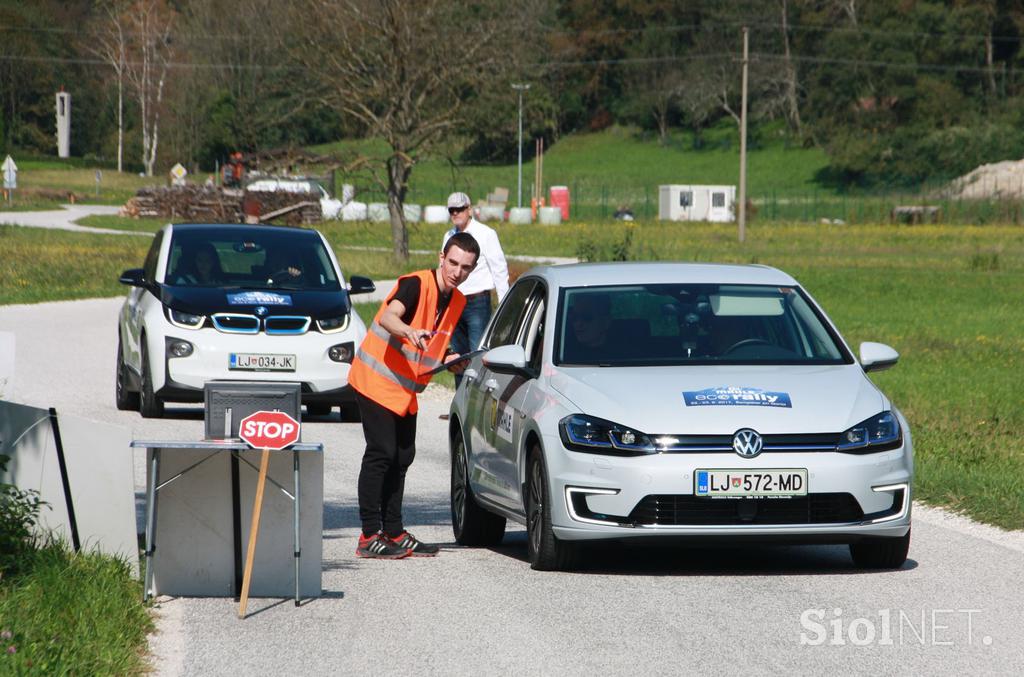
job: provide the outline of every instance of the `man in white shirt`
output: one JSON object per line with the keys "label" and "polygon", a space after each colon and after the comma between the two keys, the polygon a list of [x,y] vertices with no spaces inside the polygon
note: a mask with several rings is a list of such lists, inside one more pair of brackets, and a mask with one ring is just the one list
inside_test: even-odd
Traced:
{"label": "man in white shirt", "polygon": [[[509,288],[507,263],[496,232],[488,226],[474,219],[470,210],[471,200],[465,192],[454,192],[448,198],[447,205],[453,227],[444,236],[441,249],[449,238],[457,232],[466,232],[473,236],[479,244],[480,253],[476,267],[458,288],[466,298],[467,303],[451,340],[451,350],[460,354],[476,349],[492,313],[491,290],[495,290],[499,303]],[[461,374],[456,374],[456,387],[461,380]]]}

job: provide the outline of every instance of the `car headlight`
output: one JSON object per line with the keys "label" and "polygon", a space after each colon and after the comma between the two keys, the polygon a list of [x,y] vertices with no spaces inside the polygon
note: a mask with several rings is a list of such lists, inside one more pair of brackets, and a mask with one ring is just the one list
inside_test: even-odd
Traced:
{"label": "car headlight", "polygon": [[168,336],[165,340],[166,353],[168,358],[180,358],[187,357],[193,354],[194,350],[193,344],[188,341]]}
{"label": "car headlight", "polygon": [[179,311],[172,308],[166,308],[167,312],[167,316],[169,320],[174,326],[187,329],[200,329],[203,325],[205,321],[205,316]]}
{"label": "car headlight", "polygon": [[623,456],[632,456],[658,453],[658,449],[652,442],[648,435],[610,421],[582,414],[575,414],[563,418],[559,423],[560,435],[564,446],[568,449],[579,452]]}
{"label": "car headlight", "polygon": [[878,452],[898,448],[902,443],[901,429],[897,419],[892,411],[884,411],[867,419],[845,431],[841,435],[837,450],[846,453],[862,454]]}
{"label": "car headlight", "polygon": [[344,315],[339,317],[322,319],[317,320],[318,329],[323,333],[336,333],[344,330],[349,327],[350,319],[350,313]]}

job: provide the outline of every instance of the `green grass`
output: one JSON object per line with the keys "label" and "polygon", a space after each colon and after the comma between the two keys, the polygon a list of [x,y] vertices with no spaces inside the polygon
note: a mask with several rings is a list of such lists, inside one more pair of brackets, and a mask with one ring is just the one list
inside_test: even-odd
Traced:
{"label": "green grass", "polygon": [[[831,226],[751,223],[746,244],[738,244],[735,226],[639,222],[632,225],[597,223],[556,227],[504,225],[497,227],[506,253],[561,256],[590,252],[594,257],[728,262],[769,264],[790,272],[821,302],[853,347],[868,339],[888,343],[903,355],[895,369],[871,375],[912,423],[917,459],[916,496],[925,502],[952,507],[982,521],[1010,528],[1024,528],[1024,443],[1016,432],[1024,428],[1018,381],[1024,367],[1024,228],[1009,226]],[[0,304],[124,294],[116,279],[122,269],[140,266],[148,241],[143,238],[93,235],[0,226]],[[434,266],[435,256],[423,254],[401,268],[391,262],[388,224],[322,223],[347,273],[382,280],[416,268]],[[436,250],[444,227],[416,224],[410,231],[411,248]],[[356,304],[363,319],[371,319],[377,304]],[[385,247],[379,252],[347,247]]]}
{"label": "green grass", "polygon": [[[639,217],[654,218],[657,214],[659,184],[736,184],[738,180],[738,142],[734,125],[728,124],[705,133],[705,146],[695,151],[691,133],[675,130],[665,147],[634,128],[614,127],[601,132],[569,135],[558,141],[544,154],[544,186],[564,185],[569,186],[576,219],[610,217],[618,205],[631,205]],[[763,142],[748,153],[748,179],[751,197],[767,194],[790,196],[809,194],[816,190],[815,174],[827,166],[827,158],[821,149],[789,148],[774,128],[765,130]],[[414,166],[408,202],[420,204],[443,204],[447,194],[455,190],[466,190],[475,202],[500,185],[510,190],[510,205],[517,200],[517,165],[514,157],[505,165],[477,165],[452,167],[448,162],[434,157]],[[313,147],[313,152],[385,153],[385,144],[376,140],[353,140]],[[528,206],[532,193],[534,161],[523,161],[524,205]],[[383,195],[364,179],[358,186],[367,189],[356,197],[363,201],[383,201]],[[830,190],[820,189],[825,194],[835,194]]]}
{"label": "green grass", "polygon": [[152,630],[152,622],[141,600],[141,584],[130,577],[129,568],[124,562],[96,554],[73,554],[62,544],[50,544],[32,553],[20,565],[18,575],[0,581],[0,674],[19,675],[113,675],[140,674],[147,670],[144,657],[146,634]]}
{"label": "green grass", "polygon": [[[40,193],[47,197],[34,199],[38,208],[52,208],[68,202],[67,194],[74,192],[77,201],[96,204],[122,204],[141,187],[152,185],[166,185],[166,175],[151,177],[141,177],[134,173],[126,172],[119,174],[115,170],[106,168],[98,169],[79,159],[60,160],[56,159],[21,159],[14,157],[18,167],[18,185],[14,197],[15,205],[33,202],[32,193]],[[97,195],[96,171],[101,171],[101,179]]]}
{"label": "green grass", "polygon": [[168,218],[152,218],[146,217],[134,218],[122,217],[114,215],[92,215],[76,220],[77,224],[90,227],[141,232],[150,232],[154,233],[168,223]]}
{"label": "green grass", "polygon": [[127,288],[118,283],[118,276],[124,269],[140,267],[151,241],[147,238],[128,236],[117,236],[0,225],[0,304],[33,303],[58,299],[76,299],[123,295]]}

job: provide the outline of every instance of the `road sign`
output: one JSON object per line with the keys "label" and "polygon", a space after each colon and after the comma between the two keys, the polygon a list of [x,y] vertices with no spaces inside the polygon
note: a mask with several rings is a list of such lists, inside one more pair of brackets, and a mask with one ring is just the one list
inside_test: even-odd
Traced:
{"label": "road sign", "polygon": [[297,442],[300,434],[300,423],[286,413],[278,411],[258,411],[246,417],[240,423],[239,434],[240,438],[254,448],[280,450]]}
{"label": "road sign", "polygon": [[186,176],[188,172],[182,164],[176,163],[169,171],[173,185],[184,185]]}
{"label": "road sign", "polygon": [[11,156],[7,155],[5,160],[2,165],[2,169],[4,178],[4,189],[13,189],[17,188],[17,174],[18,168]]}

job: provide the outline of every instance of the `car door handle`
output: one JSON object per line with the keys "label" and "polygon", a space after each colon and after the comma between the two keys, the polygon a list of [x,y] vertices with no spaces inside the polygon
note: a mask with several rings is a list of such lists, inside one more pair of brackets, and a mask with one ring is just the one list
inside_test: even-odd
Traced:
{"label": "car door handle", "polygon": [[475,380],[478,376],[477,370],[471,369],[467,369],[462,373],[463,379],[471,381]]}
{"label": "car door handle", "polygon": [[489,379],[483,384],[487,392],[493,392],[498,386],[498,382],[494,379]]}

